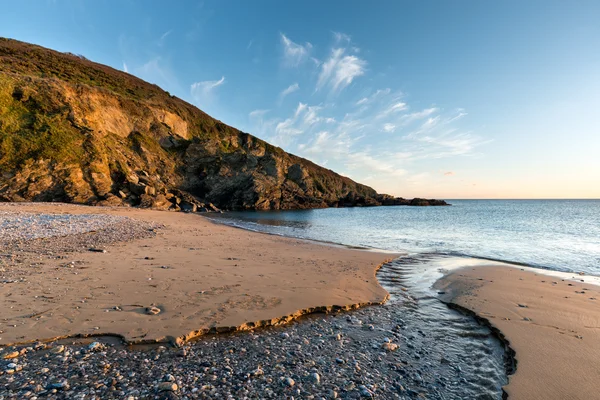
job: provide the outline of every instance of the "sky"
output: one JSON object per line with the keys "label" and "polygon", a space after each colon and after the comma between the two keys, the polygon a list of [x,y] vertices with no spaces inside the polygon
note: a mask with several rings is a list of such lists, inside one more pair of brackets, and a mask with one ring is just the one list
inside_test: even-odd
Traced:
{"label": "sky", "polygon": [[457,198],[600,198],[600,1],[514,1],[284,1],[102,1],[22,0],[3,4],[0,19],[0,35],[63,51],[75,53],[140,77],[193,104],[219,120],[383,192],[405,197]]}

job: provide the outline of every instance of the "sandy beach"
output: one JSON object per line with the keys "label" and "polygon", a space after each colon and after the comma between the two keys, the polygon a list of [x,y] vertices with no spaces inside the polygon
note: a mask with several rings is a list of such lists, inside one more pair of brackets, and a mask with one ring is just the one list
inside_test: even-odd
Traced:
{"label": "sandy beach", "polygon": [[[223,331],[283,323],[299,315],[318,309],[342,308],[383,302],[388,294],[375,279],[376,268],[393,255],[323,245],[306,241],[254,233],[214,223],[198,215],[122,208],[100,208],[47,204],[1,204],[0,212],[95,214],[123,216],[157,226],[150,237],[105,243],[99,240],[96,251],[90,251],[91,245],[68,237],[30,240],[2,250],[2,300],[3,314],[1,344],[9,344],[44,340],[78,334],[88,335],[115,334],[132,343],[141,342],[186,340],[209,331]],[[102,239],[104,232],[100,230],[74,236],[91,239]],[[161,311],[155,315],[148,314],[147,309],[155,306]]]}
{"label": "sandy beach", "polygon": [[502,332],[510,343],[510,347],[516,351],[517,366],[516,373],[509,377],[509,384],[505,387],[510,399],[545,399],[588,399],[597,398],[600,378],[600,287],[585,282],[587,276],[576,276],[578,280],[566,280],[517,268],[490,266],[458,269],[436,283],[439,291],[445,291],[444,300],[455,303],[476,313]]}

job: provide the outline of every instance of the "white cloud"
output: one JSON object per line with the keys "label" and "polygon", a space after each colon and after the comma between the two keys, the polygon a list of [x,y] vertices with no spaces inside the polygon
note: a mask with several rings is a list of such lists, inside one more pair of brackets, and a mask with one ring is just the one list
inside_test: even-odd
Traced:
{"label": "white cloud", "polygon": [[170,30],[162,34],[157,43],[158,46],[161,47],[163,46],[165,42],[167,37],[172,33],[172,30]]}
{"label": "white cloud", "polygon": [[438,110],[437,108],[429,108],[421,111],[415,112],[402,116],[403,122],[406,124],[411,122],[417,120],[427,117],[439,111]]}
{"label": "white cloud", "polygon": [[321,121],[321,117],[318,116],[318,112],[322,109],[322,107],[316,106],[309,106],[303,120],[304,124],[309,125],[313,125]]}
{"label": "white cloud", "polygon": [[295,83],[289,86],[281,92],[279,98],[280,102],[283,101],[284,98],[290,94],[299,90],[299,84],[297,83]]}
{"label": "white cloud", "polygon": [[381,97],[386,96],[390,94],[391,90],[390,88],[386,88],[384,89],[379,89],[376,91],[371,95],[367,97],[364,97],[359,100],[355,103],[357,106],[370,104],[374,102],[377,99]]}
{"label": "white cloud", "polygon": [[204,105],[212,100],[212,92],[217,88],[225,83],[225,79],[224,75],[221,79],[217,80],[202,81],[193,83],[190,87],[190,92],[196,103],[200,105]]}
{"label": "white cloud", "polygon": [[307,104],[305,103],[301,103],[301,101],[298,105],[294,114],[294,120],[307,108]]}
{"label": "white cloud", "polygon": [[304,46],[294,42],[288,38],[284,33],[280,33],[281,42],[283,46],[283,50],[284,64],[291,67],[297,67],[307,59],[309,55],[312,48],[311,44],[307,42]]}
{"label": "white cloud", "polygon": [[180,90],[180,86],[176,75],[172,71],[167,60],[160,57],[155,57],[144,64],[140,67],[134,69],[133,74],[149,82],[157,85],[163,89],[172,92],[176,92]]}
{"label": "white cloud", "polygon": [[421,127],[423,130],[427,130],[432,128],[437,125],[440,120],[440,117],[438,116],[434,117],[431,117],[426,120],[422,125]]}
{"label": "white cloud", "polygon": [[395,125],[390,123],[385,123],[383,127],[383,131],[390,133],[395,131],[396,127]]}
{"label": "white cloud", "polygon": [[128,69],[127,65],[124,61],[123,64],[123,71],[127,73],[129,72]]}
{"label": "white cloud", "polygon": [[404,102],[394,102],[382,111],[378,113],[377,118],[382,118],[387,117],[393,114],[395,114],[408,109],[408,105]]}
{"label": "white cloud", "polygon": [[250,112],[249,115],[250,118],[260,118],[265,117],[263,116],[271,110],[265,109],[258,109]]}
{"label": "white cloud", "polygon": [[341,42],[351,43],[351,38],[349,35],[339,32],[333,31],[332,33],[334,37],[335,43],[338,44]]}
{"label": "white cloud", "polygon": [[303,133],[303,131],[299,129],[294,127],[294,121],[291,119],[286,119],[286,120],[277,124],[276,129],[276,133],[281,136],[284,135],[298,135]]}
{"label": "white cloud", "polygon": [[318,91],[325,86],[329,86],[332,92],[337,92],[342,90],[353,82],[354,79],[364,75],[367,64],[367,62],[353,55],[344,55],[345,50],[341,48],[333,49],[329,59],[322,64],[316,88]]}

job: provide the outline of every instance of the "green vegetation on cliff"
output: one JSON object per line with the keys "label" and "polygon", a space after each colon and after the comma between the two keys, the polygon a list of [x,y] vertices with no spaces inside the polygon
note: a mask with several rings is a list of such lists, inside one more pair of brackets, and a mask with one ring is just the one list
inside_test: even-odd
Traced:
{"label": "green vegetation on cliff", "polygon": [[[0,38],[0,201],[58,201],[106,205],[129,205],[167,209],[195,209],[199,207],[233,209],[280,209],[389,204],[411,204],[405,200],[377,194],[372,188],[362,185],[302,158],[287,153],[253,136],[226,125],[156,86],[125,73],[72,54],[66,54],[13,40]],[[435,204],[418,200],[419,205]]]}

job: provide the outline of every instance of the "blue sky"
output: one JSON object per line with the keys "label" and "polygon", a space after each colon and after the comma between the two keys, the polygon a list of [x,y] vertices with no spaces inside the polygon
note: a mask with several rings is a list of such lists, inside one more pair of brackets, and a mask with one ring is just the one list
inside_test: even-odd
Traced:
{"label": "blue sky", "polygon": [[600,2],[596,1],[392,1],[370,2],[346,1],[203,1],[24,1],[5,3],[0,18],[0,35],[86,56],[91,59],[132,73],[194,104],[216,118],[384,192],[406,197],[473,198],[600,198]]}

